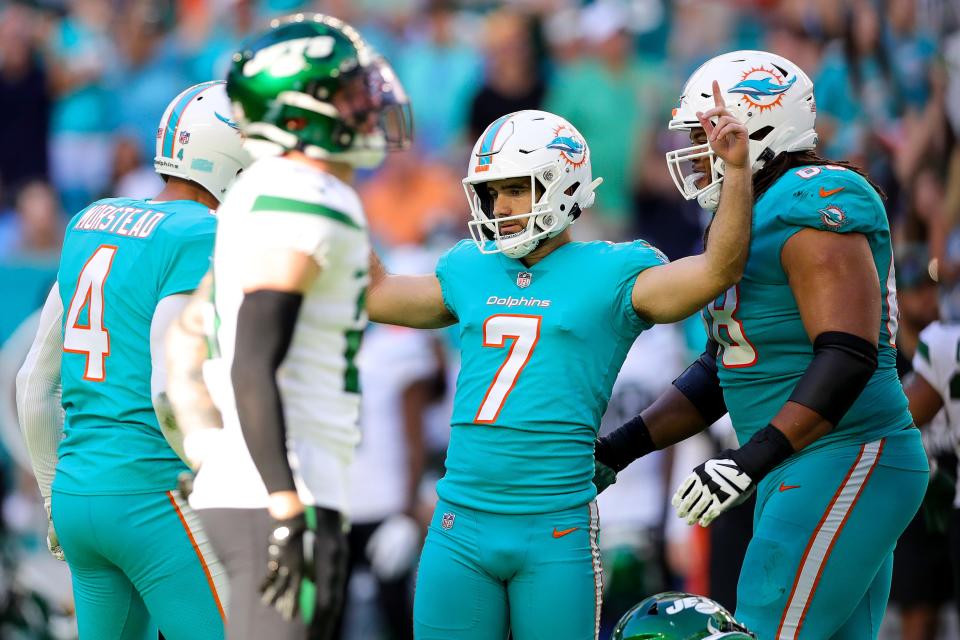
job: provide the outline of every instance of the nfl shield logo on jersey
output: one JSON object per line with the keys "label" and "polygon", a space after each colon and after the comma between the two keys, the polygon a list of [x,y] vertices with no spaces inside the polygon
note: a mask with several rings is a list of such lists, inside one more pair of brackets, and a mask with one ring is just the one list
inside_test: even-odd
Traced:
{"label": "nfl shield logo on jersey", "polygon": [[445,530],[449,530],[453,527],[455,518],[455,514],[449,512],[443,514],[441,522],[441,527]]}
{"label": "nfl shield logo on jersey", "polygon": [[187,131],[181,131],[179,135],[179,144],[184,145],[188,143],[190,139],[190,133]]}
{"label": "nfl shield logo on jersey", "polygon": [[532,280],[532,273],[523,271],[520,271],[517,276],[516,283],[519,288],[526,288],[531,284]]}

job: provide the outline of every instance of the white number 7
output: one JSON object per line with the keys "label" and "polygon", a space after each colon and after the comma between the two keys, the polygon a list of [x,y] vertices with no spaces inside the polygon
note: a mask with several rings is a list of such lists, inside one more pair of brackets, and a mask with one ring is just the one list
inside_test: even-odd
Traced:
{"label": "white number 7", "polygon": [[513,342],[505,360],[497,372],[474,419],[474,423],[487,424],[495,422],[508,396],[514,387],[519,376],[528,361],[539,339],[542,316],[501,314],[489,317],[483,324],[483,346],[501,348],[505,346],[506,339],[512,338]]}

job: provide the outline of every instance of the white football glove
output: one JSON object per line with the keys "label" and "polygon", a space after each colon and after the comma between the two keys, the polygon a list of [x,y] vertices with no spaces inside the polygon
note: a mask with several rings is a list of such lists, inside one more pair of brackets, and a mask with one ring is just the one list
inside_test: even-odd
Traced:
{"label": "white football glove", "polygon": [[691,525],[698,523],[704,527],[708,526],[715,518],[728,509],[745,501],[755,490],[755,484],[751,479],[728,454],[733,453],[728,450],[720,453],[717,458],[708,460],[694,469],[683,482],[673,496],[672,505],[677,509],[677,515]]}
{"label": "white football glove", "polygon": [[49,497],[44,500],[44,506],[48,519],[47,545],[50,552],[54,558],[61,561],[65,561],[65,557],[52,521],[51,510],[51,501]]}
{"label": "white football glove", "polygon": [[423,535],[419,526],[415,520],[406,514],[396,514],[386,519],[372,534],[365,549],[373,573],[382,580],[389,581],[398,578],[413,567],[423,541]]}

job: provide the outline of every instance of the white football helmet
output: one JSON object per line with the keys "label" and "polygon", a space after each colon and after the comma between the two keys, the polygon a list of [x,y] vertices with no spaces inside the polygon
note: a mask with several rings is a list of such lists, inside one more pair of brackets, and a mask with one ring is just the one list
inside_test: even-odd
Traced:
{"label": "white football helmet", "polygon": [[[814,126],[816,110],[812,81],[799,67],[782,57],[768,52],[744,50],[720,55],[701,65],[688,79],[669,125],[670,130],[689,130],[701,128],[696,113],[707,111],[715,106],[712,88],[713,80],[718,82],[728,110],[746,126],[749,134],[749,163],[754,174],[780,153],[815,149],[818,139]],[[670,151],[666,155],[669,171],[678,189],[687,200],[696,198],[703,208],[714,211],[718,208],[723,172],[723,161],[716,157],[708,143]],[[704,176],[690,164],[700,158],[707,158],[710,166],[710,181],[700,188],[696,184]]]}
{"label": "white football helmet", "polygon": [[[502,253],[516,259],[524,257],[537,247],[542,239],[556,236],[573,223],[582,212],[594,203],[596,187],[602,182],[602,178],[592,179],[589,147],[580,134],[567,120],[548,112],[533,110],[524,110],[501,117],[488,126],[473,148],[467,177],[463,181],[473,220],[468,223],[473,238],[482,253]],[[531,181],[531,207],[529,212],[496,218],[493,213],[492,200],[484,186],[488,181],[527,176]],[[522,231],[506,235],[500,234],[500,223],[517,221],[526,226]],[[543,189],[539,200],[536,195],[538,183]]]}
{"label": "white football helmet", "polygon": [[233,109],[225,91],[226,81],[211,81],[192,86],[179,94],[166,108],[157,130],[154,166],[157,173],[192,181],[202,186],[221,202],[228,188],[239,172],[252,163],[252,158],[242,145],[242,137],[236,124],[231,118]]}

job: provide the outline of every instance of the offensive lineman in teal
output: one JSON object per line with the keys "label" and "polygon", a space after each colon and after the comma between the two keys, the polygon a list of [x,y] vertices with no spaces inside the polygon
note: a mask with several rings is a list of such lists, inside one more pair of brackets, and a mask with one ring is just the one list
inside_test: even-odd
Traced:
{"label": "offensive lineman in teal", "polygon": [[[855,167],[828,162],[812,152],[817,142],[813,85],[801,69],[781,57],[764,52],[737,51],[707,61],[687,82],[670,128],[688,130],[694,143],[704,137],[693,114],[710,79],[719,78],[725,95],[738,102],[730,109],[748,125],[756,202],[749,260],[742,281],[707,306],[703,314],[710,336],[707,350],[652,407],[597,443],[596,460],[617,472],[639,456],[679,441],[705,428],[729,410],[741,447],[724,451],[693,470],[672,499],[680,517],[706,527],[721,513],[757,491],[753,536],[741,570],[736,617],[765,640],[875,639],[887,604],[895,542],[917,510],[927,487],[928,467],[918,431],[913,425],[895,368],[896,288],[889,228],[879,192]],[[680,191],[709,208],[723,180],[724,167],[702,143],[667,155]],[[680,165],[690,160],[694,171],[685,177]]]}
{"label": "offensive lineman in teal", "polygon": [[249,163],[234,125],[223,82],[209,82],[187,88],[169,104],[158,129],[155,168],[166,181],[165,189],[152,200],[113,198],[97,201],[78,213],[68,224],[57,281],[41,313],[40,330],[18,378],[18,414],[51,523],[50,550],[70,564],[80,637],[101,640],[155,640],[158,628],[168,640],[215,639],[224,636],[220,570],[193,513],[175,492],[178,474],[187,468],[162,435],[151,399],[165,384],[163,340],[167,326],[177,316],[209,266],[216,226],[213,214],[229,183]]}
{"label": "offensive lineman in teal", "polygon": [[446,475],[438,486],[439,500],[421,557],[414,606],[414,634],[418,640],[501,640],[510,631],[516,640],[555,638],[585,640],[598,637],[601,594],[598,519],[595,504],[593,442],[617,373],[636,336],[655,322],[679,321],[739,279],[749,233],[749,174],[745,166],[747,141],[741,124],[728,116],[718,95],[716,105],[701,115],[714,149],[733,166],[706,253],[668,264],[662,254],[643,241],[620,244],[571,241],[568,226],[595,200],[587,143],[568,121],[543,111],[518,111],[494,121],[476,143],[464,184],[474,219],[469,225],[475,240],[462,240],[439,260],[435,276],[387,276],[374,258],[367,310],[371,320],[424,328],[459,324],[463,359],[455,399]]}

